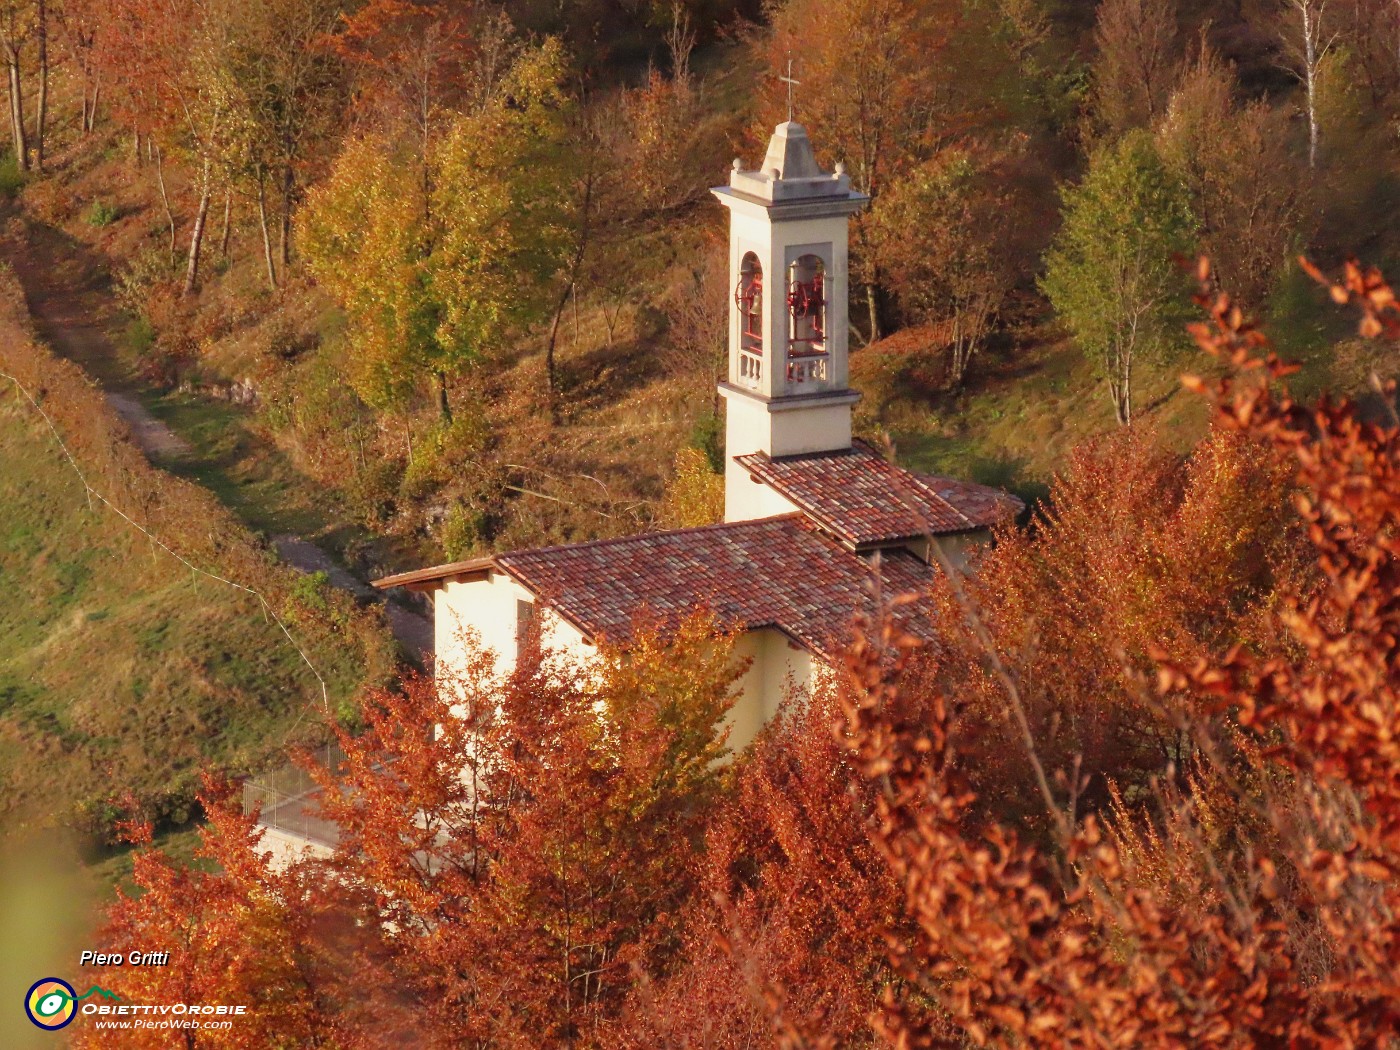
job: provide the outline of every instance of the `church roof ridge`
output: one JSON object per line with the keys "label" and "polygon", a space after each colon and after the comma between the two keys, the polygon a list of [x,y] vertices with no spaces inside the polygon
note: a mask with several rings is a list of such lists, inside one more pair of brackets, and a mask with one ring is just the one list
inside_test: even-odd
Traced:
{"label": "church roof ridge", "polygon": [[625,544],[652,538],[676,536],[736,529],[791,519],[800,519],[805,516],[798,512],[788,512],[761,518],[719,522],[702,525],[638,532],[622,536],[535,547],[519,548],[493,555],[494,561],[501,562],[518,556],[550,553],[557,551]]}
{"label": "church roof ridge", "polygon": [[529,555],[549,554],[561,551],[622,545],[655,538],[737,529],[790,519],[801,519],[805,516],[798,511],[761,518],[634,533],[622,536],[535,547],[518,548],[465,560],[444,563],[382,577],[371,581],[373,587],[380,590],[433,582],[455,576],[491,570],[509,571],[508,561]]}

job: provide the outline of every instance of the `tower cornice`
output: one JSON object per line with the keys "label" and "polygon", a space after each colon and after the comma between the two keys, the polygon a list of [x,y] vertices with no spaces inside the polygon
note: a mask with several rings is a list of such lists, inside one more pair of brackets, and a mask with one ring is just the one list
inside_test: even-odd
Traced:
{"label": "tower cornice", "polygon": [[711,187],[710,192],[724,205],[736,210],[761,212],[774,222],[789,220],[843,215],[848,216],[856,214],[870,202],[870,196],[851,189],[841,196],[813,197],[771,201],[728,186]]}

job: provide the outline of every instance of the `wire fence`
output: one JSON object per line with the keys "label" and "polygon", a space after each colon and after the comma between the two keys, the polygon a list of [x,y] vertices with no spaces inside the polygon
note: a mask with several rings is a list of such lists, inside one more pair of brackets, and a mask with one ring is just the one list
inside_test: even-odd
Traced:
{"label": "wire fence", "polygon": [[[318,814],[318,800],[321,789],[306,770],[290,762],[280,768],[249,779],[243,784],[243,808],[245,816],[258,811],[260,825],[310,842],[333,847],[339,842],[337,825]],[[331,743],[317,749],[318,764],[336,776],[344,769],[345,755],[338,745]]]}

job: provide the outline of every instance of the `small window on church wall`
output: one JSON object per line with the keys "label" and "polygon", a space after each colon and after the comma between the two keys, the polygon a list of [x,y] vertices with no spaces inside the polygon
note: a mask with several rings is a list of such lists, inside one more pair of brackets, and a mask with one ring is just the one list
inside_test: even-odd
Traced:
{"label": "small window on church wall", "polygon": [[808,254],[800,257],[790,266],[787,300],[789,312],[789,359],[826,354],[826,291],[825,268],[822,259],[815,255]]}
{"label": "small window on church wall", "polygon": [[761,265],[756,255],[751,252],[745,254],[741,263],[740,278],[735,293],[735,302],[739,313],[740,329],[740,346],[743,351],[762,356],[762,295],[763,275]]}

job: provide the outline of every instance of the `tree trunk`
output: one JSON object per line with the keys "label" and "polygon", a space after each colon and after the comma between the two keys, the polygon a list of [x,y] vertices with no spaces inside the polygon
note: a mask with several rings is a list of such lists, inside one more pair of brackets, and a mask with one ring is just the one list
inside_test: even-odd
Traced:
{"label": "tree trunk", "polygon": [[193,293],[197,287],[200,256],[202,241],[212,194],[210,164],[206,161],[203,169],[200,200],[191,236],[183,294],[187,296]]}
{"label": "tree trunk", "polygon": [[1288,43],[1289,48],[1297,47],[1292,60],[1298,64],[1292,70],[1302,82],[1308,127],[1308,161],[1310,170],[1316,168],[1320,133],[1317,105],[1317,77],[1321,62],[1330,48],[1330,43],[1323,39],[1322,19],[1326,4],[1325,0],[1288,0],[1288,4],[1297,20],[1294,30],[1287,35],[1292,38]]}
{"label": "tree trunk", "polygon": [[[163,152],[158,146],[155,151],[155,161],[159,188],[170,231],[169,246],[169,252],[173,260],[176,248],[176,224],[171,207],[163,174]],[[138,165],[139,163],[139,145],[140,137],[138,132],[137,138],[138,148]]]}
{"label": "tree trunk", "polygon": [[[551,418],[558,423],[556,353],[558,332],[563,313],[571,295],[576,296],[576,284],[587,250],[590,238],[594,177],[590,154],[590,165],[585,175],[584,189],[578,233],[568,279],[556,306],[546,351],[547,384],[550,401]],[[611,327],[609,341],[611,346]]]}
{"label": "tree trunk", "polygon": [[231,186],[226,191],[225,205],[220,243],[220,258],[227,262],[229,249],[231,212]]}
{"label": "tree trunk", "polygon": [[258,174],[258,209],[267,275],[270,287],[275,291],[278,286],[268,227],[266,203],[265,180],[265,172],[259,167]]}
{"label": "tree trunk", "polygon": [[142,164],[141,134],[138,129],[133,132],[133,159],[135,168],[140,168]]}
{"label": "tree trunk", "polygon": [[19,52],[13,45],[6,47],[11,109],[12,132],[17,165],[21,171],[28,171],[30,166],[23,113],[22,81]]}
{"label": "tree trunk", "polygon": [[1304,32],[1305,62],[1305,85],[1307,112],[1309,131],[1309,169],[1316,169],[1319,133],[1316,101],[1316,79],[1317,67],[1316,44],[1312,19],[1312,12],[1309,4],[1304,3],[1301,8]]}
{"label": "tree trunk", "polygon": [[44,162],[45,140],[49,71],[47,41],[47,0],[38,0],[37,9],[37,26],[39,77],[36,120],[35,143],[37,168],[42,171]]}
{"label": "tree trunk", "polygon": [[1130,425],[1133,419],[1132,392],[1131,386],[1133,357],[1130,353],[1124,361],[1122,385],[1123,389],[1123,422]]}
{"label": "tree trunk", "polygon": [[282,182],[282,197],[280,241],[280,262],[285,273],[290,264],[292,227],[292,206],[295,187],[295,175],[292,165],[289,163],[284,166]]}
{"label": "tree trunk", "polygon": [[563,314],[567,305],[569,295],[572,289],[572,283],[565,286],[556,305],[546,348],[546,368],[547,386],[552,412],[556,401],[557,384],[556,363],[556,350],[558,333]]}
{"label": "tree trunk", "polygon": [[866,284],[866,295],[869,323],[869,335],[868,342],[873,343],[881,339],[877,290],[874,282]]}
{"label": "tree trunk", "polygon": [[1114,405],[1115,419],[1121,425],[1129,425],[1132,419],[1131,374],[1131,355],[1117,355],[1110,360],[1109,375],[1110,395]]}
{"label": "tree trunk", "polygon": [[98,82],[93,85],[93,89],[91,103],[88,110],[88,121],[85,131],[90,133],[95,129],[96,113],[97,115],[102,83]]}
{"label": "tree trunk", "polygon": [[953,330],[951,364],[949,377],[951,388],[956,389],[961,387],[964,379],[970,354],[965,343],[961,312],[956,312],[953,319]]}
{"label": "tree trunk", "polygon": [[439,412],[441,420],[445,423],[450,425],[453,419],[450,404],[447,377],[444,371],[438,370],[435,374]]}

